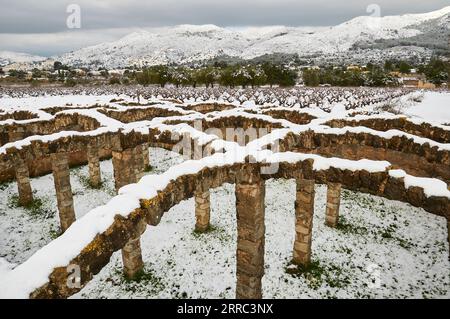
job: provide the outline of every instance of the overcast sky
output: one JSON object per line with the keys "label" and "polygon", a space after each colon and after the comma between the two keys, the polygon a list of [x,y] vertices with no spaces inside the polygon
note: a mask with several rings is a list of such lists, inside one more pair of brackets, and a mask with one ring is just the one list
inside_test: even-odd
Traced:
{"label": "overcast sky", "polygon": [[[144,28],[182,24],[214,24],[220,26],[256,26],[277,25],[300,26],[326,26],[335,25],[360,15],[370,15],[366,11],[368,4],[376,3],[381,7],[381,16],[411,13],[422,13],[440,9],[450,4],[448,0],[348,0],[342,1],[330,0],[163,0],[24,0],[0,0],[0,50],[18,51],[47,56],[58,54],[105,41],[112,41],[133,31],[137,28]],[[66,22],[69,15],[66,11],[69,4],[78,4],[81,9],[81,29],[68,29]]]}

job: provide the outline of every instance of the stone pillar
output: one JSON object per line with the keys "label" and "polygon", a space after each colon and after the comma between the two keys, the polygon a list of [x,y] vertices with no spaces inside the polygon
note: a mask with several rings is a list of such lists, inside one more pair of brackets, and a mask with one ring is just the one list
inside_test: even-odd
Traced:
{"label": "stone pillar", "polygon": [[237,241],[237,266],[236,273],[237,277],[236,290],[236,298],[241,299],[258,299],[262,298],[261,283],[262,276],[264,275],[264,264],[265,226],[264,222],[265,208],[264,204],[265,192],[265,188],[264,181],[258,180],[250,183],[240,182],[236,183],[235,192],[236,196],[237,230],[238,234]]}
{"label": "stone pillar", "polygon": [[149,156],[149,147],[148,143],[146,143],[142,145],[143,149],[142,151],[144,167],[144,171],[147,172],[151,170],[150,160]]}
{"label": "stone pillar", "polygon": [[51,155],[52,167],[58,207],[61,227],[61,231],[63,232],[76,220],[73,201],[73,196],[71,188],[70,179],[70,174],[68,162],[67,155],[62,153],[53,153]]}
{"label": "stone pillar", "polygon": [[339,215],[340,201],[341,187],[341,183],[328,183],[327,194],[326,214],[325,219],[325,224],[330,227],[336,227],[338,223]]}
{"label": "stone pillar", "polygon": [[293,250],[293,263],[305,266],[309,265],[311,258],[311,253],[312,231],[313,223],[315,187],[315,181],[313,180],[297,179],[295,210],[296,219],[295,228],[296,235]]}
{"label": "stone pillar", "polygon": [[89,144],[87,150],[87,155],[89,171],[89,182],[92,187],[96,188],[100,186],[101,184],[101,174],[99,156],[99,150],[97,146],[95,145]]}
{"label": "stone pillar", "polygon": [[128,184],[136,182],[136,177],[135,173],[134,162],[133,149],[129,148],[131,149],[126,149],[122,151],[112,151],[112,159],[114,174],[115,184],[116,192],[122,187]]}
{"label": "stone pillar", "polygon": [[19,157],[15,159],[15,174],[17,183],[19,198],[19,205],[23,206],[27,206],[33,201],[33,197],[32,190],[29,178],[29,172],[27,164],[24,160]]}
{"label": "stone pillar", "polygon": [[134,182],[135,182],[139,181],[142,176],[144,176],[145,169],[144,156],[144,149],[146,144],[143,144],[136,146],[133,150],[134,170],[135,174],[135,178]]}
{"label": "stone pillar", "polygon": [[447,219],[448,236],[449,254],[448,260],[449,259],[450,261],[450,219]]}
{"label": "stone pillar", "polygon": [[195,232],[204,232],[208,230],[210,225],[210,191],[204,192],[195,192],[195,211],[196,219]]}
{"label": "stone pillar", "polygon": [[130,240],[122,249],[122,258],[124,269],[124,275],[129,279],[134,279],[143,269],[144,264],[143,263],[140,242],[140,237]]}

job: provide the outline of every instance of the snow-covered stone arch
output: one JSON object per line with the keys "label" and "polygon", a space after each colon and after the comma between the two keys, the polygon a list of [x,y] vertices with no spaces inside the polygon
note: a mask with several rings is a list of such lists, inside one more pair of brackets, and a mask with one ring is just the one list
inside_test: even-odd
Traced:
{"label": "snow-covered stone arch", "polygon": [[[300,185],[297,198],[303,208],[314,196],[307,188],[316,183],[340,184],[346,188],[407,202],[433,213],[449,218],[450,206],[450,193],[443,182],[410,176],[400,170],[391,170],[389,163],[374,161],[355,161],[339,159],[329,159],[314,155],[288,153],[268,154],[264,161],[255,163],[233,162],[224,154],[218,153],[209,157],[194,161],[188,161],[173,167],[160,176],[146,175],[138,183],[125,186],[107,205],[95,209],[74,223],[63,235],[40,250],[27,261],[13,270],[1,285],[8,288],[0,293],[6,297],[59,298],[67,297],[77,292],[80,288],[67,288],[68,265],[78,265],[81,270],[82,287],[107,264],[113,252],[123,248],[128,244],[136,240],[144,230],[147,223],[157,225],[165,212],[178,203],[210,188],[218,187],[224,183],[236,183],[238,230],[242,235],[238,240],[238,297],[260,297],[260,282],[263,262],[261,254],[264,238],[263,226],[264,206],[260,204],[264,194],[264,180],[271,178],[296,178]],[[299,255],[298,260],[307,260],[309,237],[300,235],[309,230],[308,221],[302,214],[312,214],[311,210],[298,209],[299,216],[296,229],[300,232],[294,245],[294,257]],[[269,163],[279,163],[279,170],[273,174],[261,174],[261,169]],[[247,282],[257,282],[249,287]]]}

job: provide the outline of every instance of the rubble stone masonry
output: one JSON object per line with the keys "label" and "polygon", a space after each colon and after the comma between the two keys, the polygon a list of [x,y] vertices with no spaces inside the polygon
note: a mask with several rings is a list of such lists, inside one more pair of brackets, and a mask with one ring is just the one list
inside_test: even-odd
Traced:
{"label": "rubble stone masonry", "polygon": [[325,225],[332,227],[336,227],[338,223],[339,215],[340,202],[341,190],[341,183],[328,183],[327,194],[326,212],[325,221]]}
{"label": "rubble stone masonry", "polygon": [[295,216],[296,220],[295,225],[295,238],[293,250],[293,263],[305,266],[309,265],[311,258],[312,229],[313,225],[314,206],[315,186],[315,180],[297,179],[296,184]]}
{"label": "rubble stone masonry", "polygon": [[236,196],[237,230],[238,234],[237,243],[237,266],[236,273],[237,277],[236,290],[236,298],[241,299],[257,299],[262,298],[261,284],[261,280],[264,274],[264,256],[265,234],[265,226],[264,222],[265,208],[264,202],[265,196],[265,183],[261,180],[251,182],[240,182],[236,184],[235,191]]}
{"label": "rubble stone masonry", "polygon": [[32,188],[30,183],[28,167],[25,161],[18,157],[16,160],[16,164],[15,168],[17,185],[18,189],[19,199],[19,204],[23,206],[29,205],[33,200]]}
{"label": "rubble stone masonry", "polygon": [[55,187],[60,220],[61,230],[63,232],[69,228],[72,223],[76,220],[74,208],[73,197],[70,180],[70,174],[68,162],[66,154],[62,153],[55,153],[51,155],[54,181]]}

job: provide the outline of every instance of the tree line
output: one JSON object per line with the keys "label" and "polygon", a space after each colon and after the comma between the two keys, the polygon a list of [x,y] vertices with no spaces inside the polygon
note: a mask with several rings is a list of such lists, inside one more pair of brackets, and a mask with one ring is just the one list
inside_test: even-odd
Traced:
{"label": "tree line", "polygon": [[222,66],[210,66],[198,68],[190,68],[182,66],[168,66],[162,65],[149,67],[135,73],[135,78],[138,83],[144,85],[158,85],[162,87],[170,83],[177,87],[182,86],[190,86],[195,87],[201,85],[211,87],[217,84],[231,88],[239,86],[244,87],[253,87],[265,85],[278,85],[284,87],[295,85],[297,77],[296,72],[284,66],[270,63],[265,63],[261,65],[244,65]]}
{"label": "tree line", "polygon": [[414,69],[419,73],[424,74],[428,81],[438,86],[449,81],[450,63],[441,59],[433,58],[428,63],[419,65],[412,65],[405,61],[394,61],[388,60],[382,65],[368,64],[362,68],[356,67],[351,69],[341,66],[330,66],[319,69],[305,69],[302,74],[303,81],[305,85],[310,86],[328,85],[335,86],[371,86],[375,87],[394,86],[399,86],[398,78],[394,73],[409,74]]}
{"label": "tree line", "polygon": [[[272,62],[240,64],[229,65],[224,62],[198,67],[157,65],[141,69],[134,67],[127,68],[123,74],[111,73],[103,67],[97,71],[101,78],[91,76],[89,69],[84,69],[86,76],[79,76],[75,70],[68,66],[56,61],[52,72],[40,70],[36,68],[31,71],[29,82],[39,84],[38,79],[45,79],[49,82],[60,82],[67,86],[73,86],[77,84],[102,83],[129,85],[127,84],[156,85],[163,87],[170,83],[176,87],[185,86],[195,87],[200,86],[212,87],[218,85],[232,88],[237,87],[279,86],[284,87],[294,86],[297,81],[297,70],[282,64]],[[450,61],[435,58],[426,63],[416,65],[403,61],[388,60],[381,64],[375,64],[369,63],[363,67],[356,66],[351,68],[341,65],[332,65],[313,68],[303,68],[301,73],[303,82],[306,86],[316,86],[323,85],[347,87],[369,86],[374,87],[399,86],[398,74],[409,74],[413,68],[417,73],[424,74],[429,82],[439,85],[449,82],[450,66]],[[9,70],[8,74],[13,80],[26,81],[27,72],[20,70]],[[0,75],[7,73],[0,68]]]}

